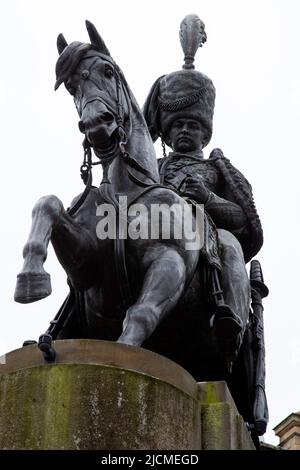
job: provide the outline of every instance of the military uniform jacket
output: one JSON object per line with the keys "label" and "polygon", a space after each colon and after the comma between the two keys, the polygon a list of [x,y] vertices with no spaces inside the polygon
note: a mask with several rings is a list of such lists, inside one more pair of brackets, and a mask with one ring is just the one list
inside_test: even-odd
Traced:
{"label": "military uniform jacket", "polygon": [[246,218],[246,224],[242,230],[230,230],[240,242],[244,252],[245,262],[249,262],[259,251],[263,242],[263,233],[259,217],[254,203],[251,186],[247,180],[230,162],[223,154],[220,149],[214,149],[211,153],[209,159],[199,158],[193,158],[192,156],[172,153],[168,156],[161,159],[158,162],[161,180],[162,183],[178,190],[184,195],[184,181],[187,176],[193,176],[198,175],[205,180],[205,185],[209,191],[226,200],[238,205],[243,211]]}

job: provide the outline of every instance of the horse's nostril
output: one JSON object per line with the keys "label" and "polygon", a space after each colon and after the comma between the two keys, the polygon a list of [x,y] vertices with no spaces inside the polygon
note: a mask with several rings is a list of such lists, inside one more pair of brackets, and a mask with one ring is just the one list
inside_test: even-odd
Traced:
{"label": "horse's nostril", "polygon": [[78,125],[80,132],[85,133],[85,125],[83,121],[81,119],[78,123]]}
{"label": "horse's nostril", "polygon": [[114,118],[113,114],[107,111],[102,114],[101,113],[100,120],[108,123],[113,121],[114,119]]}

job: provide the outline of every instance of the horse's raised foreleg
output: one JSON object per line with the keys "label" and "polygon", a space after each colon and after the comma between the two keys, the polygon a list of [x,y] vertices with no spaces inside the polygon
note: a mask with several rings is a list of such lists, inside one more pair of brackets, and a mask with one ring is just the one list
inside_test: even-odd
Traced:
{"label": "horse's raised foreleg", "polygon": [[146,263],[150,264],[147,270],[140,295],[136,303],[127,310],[126,316],[123,325],[123,332],[118,341],[119,342],[137,346],[141,346],[144,341],[150,336],[162,320],[172,309],[176,304],[182,293],[185,285],[186,275],[186,269],[184,260],[176,250],[169,247],[159,247],[159,249],[152,249],[146,255]]}
{"label": "horse's raised foreleg", "polygon": [[92,256],[86,257],[86,252],[94,254],[95,242],[91,238],[88,231],[74,221],[67,213],[64,209],[62,202],[55,196],[45,196],[40,199],[34,207],[32,214],[32,224],[30,234],[23,251],[24,262],[22,270],[17,277],[17,284],[14,297],[17,302],[28,303],[42,299],[51,294],[51,287],[50,276],[44,269],[43,265],[46,259],[49,241],[51,240],[59,260],[62,265],[71,279],[76,277],[78,270],[82,271],[84,260],[88,261]]}

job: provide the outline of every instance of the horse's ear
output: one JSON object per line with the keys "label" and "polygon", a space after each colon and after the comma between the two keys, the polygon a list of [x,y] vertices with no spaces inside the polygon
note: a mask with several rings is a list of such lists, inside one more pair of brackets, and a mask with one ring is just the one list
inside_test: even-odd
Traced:
{"label": "horse's ear", "polygon": [[68,44],[66,40],[63,35],[63,34],[60,33],[57,38],[57,45],[58,53],[61,54],[64,49],[68,46]]}
{"label": "horse's ear", "polygon": [[98,51],[106,55],[110,56],[110,53],[105,44],[105,43],[99,34],[97,30],[93,24],[87,20],[86,21],[86,26],[90,39],[92,46]]}

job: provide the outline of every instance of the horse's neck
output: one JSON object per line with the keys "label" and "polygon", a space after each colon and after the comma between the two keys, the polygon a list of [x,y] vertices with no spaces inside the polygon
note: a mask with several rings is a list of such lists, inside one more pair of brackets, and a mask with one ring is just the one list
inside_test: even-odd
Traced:
{"label": "horse's neck", "polygon": [[[128,152],[130,159],[134,159],[146,172],[135,170],[120,156],[114,159],[110,165],[108,171],[108,178],[113,187],[114,193],[119,193],[126,194],[137,190],[139,186],[134,180],[142,181],[143,184],[152,184],[159,181],[159,176],[156,156],[152,140],[147,128],[144,118],[133,95],[130,92],[131,112],[131,133],[126,146],[126,151]],[[128,171],[134,174],[134,179],[129,177]],[[150,174],[151,178],[146,176]]]}
{"label": "horse's neck", "polygon": [[108,180],[111,186],[111,188],[115,194],[127,194],[132,192],[136,190],[136,186],[133,181],[129,178],[127,166],[123,158],[119,154],[112,162],[109,166],[108,173]]}

